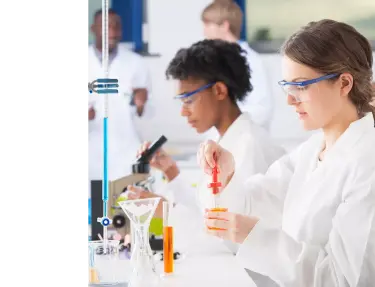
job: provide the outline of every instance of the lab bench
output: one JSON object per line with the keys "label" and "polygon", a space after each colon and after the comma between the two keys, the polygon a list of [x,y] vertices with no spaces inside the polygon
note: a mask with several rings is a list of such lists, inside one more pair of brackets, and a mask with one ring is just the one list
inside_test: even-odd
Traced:
{"label": "lab bench", "polygon": [[[225,287],[229,286],[244,287],[257,287],[245,270],[241,267],[233,254],[224,244],[221,239],[207,235],[204,231],[203,221],[201,217],[182,205],[178,204],[171,210],[171,223],[174,229],[174,251],[181,252],[182,258],[175,261],[173,275],[161,280],[159,286],[164,287],[174,286],[181,287],[196,287],[205,286]],[[189,160],[183,160],[178,162],[184,180],[191,188],[198,183],[200,172],[196,163],[196,160],[191,157]],[[121,280],[126,282],[130,277],[132,269],[130,265],[130,261],[126,259],[121,259],[117,266],[118,270],[112,270],[121,276]],[[156,261],[156,268],[160,274],[163,269],[163,261]],[[165,183],[159,180],[156,183],[155,189],[160,190]],[[123,284],[114,286],[115,287],[127,287]],[[156,173],[154,176],[159,177]]]}
{"label": "lab bench", "polygon": [[[161,279],[158,286],[163,287],[202,287],[212,286],[219,287],[226,287],[230,286],[243,287],[257,287],[245,270],[241,267],[235,257],[225,246],[220,239],[205,234],[201,228],[195,229],[196,228],[190,219],[190,224],[187,224],[188,218],[192,219],[188,211],[181,207],[174,208],[173,216],[175,220],[174,226],[175,236],[175,250],[181,252],[183,258],[175,261],[173,274],[164,279]],[[129,260],[122,259],[117,266],[118,269],[113,271],[121,275],[120,279],[126,282],[130,277],[132,269]],[[163,261],[156,261],[156,269],[161,275],[163,268]],[[124,284],[115,287],[127,287]]]}

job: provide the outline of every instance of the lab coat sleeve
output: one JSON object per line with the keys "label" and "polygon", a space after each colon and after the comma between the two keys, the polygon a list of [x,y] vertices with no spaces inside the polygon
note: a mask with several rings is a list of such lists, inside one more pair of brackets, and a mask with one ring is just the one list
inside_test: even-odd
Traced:
{"label": "lab coat sleeve", "polygon": [[328,242],[323,246],[315,245],[296,241],[280,228],[271,226],[266,220],[260,219],[240,248],[237,256],[244,267],[261,274],[268,276],[282,286],[289,287],[312,286],[316,287],[373,286],[375,279],[375,181],[374,168],[366,172],[358,172],[346,182],[351,186],[343,189],[342,202],[338,207],[332,222],[332,228],[330,232]]}
{"label": "lab coat sleeve", "polygon": [[[245,182],[248,177],[260,173],[265,173],[269,165],[266,159],[265,150],[264,145],[268,143],[258,143],[259,138],[256,142],[253,137],[247,134],[237,137],[238,143],[237,148],[233,150],[232,154],[235,159],[235,176],[233,182]],[[224,206],[228,208],[230,212],[241,214],[246,214],[246,205],[241,196],[242,192],[241,191],[247,187],[232,187],[230,183],[221,193],[218,199],[220,206]],[[211,179],[205,184],[208,185]]]}
{"label": "lab coat sleeve", "polygon": [[283,204],[286,192],[287,189],[294,170],[295,162],[299,148],[293,152],[285,155],[270,166],[265,174],[258,173],[249,177],[245,180],[244,171],[236,171],[225,189],[229,193],[237,193],[236,199],[239,202],[237,206],[241,206],[242,210],[233,210],[233,212],[248,215],[252,215],[267,219],[276,224],[280,224],[282,216]]}
{"label": "lab coat sleeve", "polygon": [[[254,153],[250,162],[249,157],[236,157],[246,159],[240,163],[236,163],[236,171],[233,177],[223,192],[224,198],[220,195],[221,206],[226,206],[230,212],[246,215],[250,214],[259,216],[270,219],[275,225],[280,225],[282,214],[282,209],[285,192],[293,171],[293,154],[286,155],[278,161],[270,166],[266,174],[255,174],[255,162],[259,164],[265,161],[261,158],[262,152],[252,149],[246,151]],[[238,250],[238,244],[228,241],[224,241],[224,244],[235,254]],[[258,171],[262,169],[266,170],[266,167],[257,166]],[[248,178],[249,174],[254,176]]]}
{"label": "lab coat sleeve", "polygon": [[132,79],[132,87],[133,89],[142,88],[146,88],[150,93],[151,89],[151,83],[149,70],[144,58],[140,56],[139,56],[136,62],[136,65],[134,65],[135,70]]}
{"label": "lab coat sleeve", "polygon": [[201,213],[198,206],[197,201],[196,191],[195,187],[193,190],[193,187],[189,188],[189,183],[187,182],[183,179],[183,175],[180,174],[167,184],[167,189],[173,196],[174,202],[178,204],[181,204],[194,211],[194,212]]}
{"label": "lab coat sleeve", "polygon": [[91,133],[93,131],[100,129],[101,115],[101,113],[99,105],[100,102],[96,99],[95,98],[95,94],[89,94],[88,110],[90,110],[90,108],[93,108],[95,112],[95,117],[91,120],[89,120],[89,124],[88,125],[89,129],[89,133]]}

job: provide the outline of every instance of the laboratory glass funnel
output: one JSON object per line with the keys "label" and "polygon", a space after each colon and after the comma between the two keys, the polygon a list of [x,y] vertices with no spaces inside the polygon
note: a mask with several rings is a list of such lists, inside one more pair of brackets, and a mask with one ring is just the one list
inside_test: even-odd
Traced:
{"label": "laboratory glass funnel", "polygon": [[115,271],[118,269],[119,249],[119,240],[107,240],[106,242],[99,240],[97,241],[89,241],[89,286],[111,286],[116,285],[120,283],[119,273]]}
{"label": "laboratory glass funnel", "polygon": [[159,277],[155,269],[155,265],[149,241],[149,228],[151,220],[159,203],[160,198],[150,198],[146,199],[127,200],[118,203],[119,204],[131,222],[132,228],[135,234],[134,238],[136,242],[132,242],[132,256],[133,272],[130,280],[128,284],[129,287],[149,287],[158,286],[159,281]]}

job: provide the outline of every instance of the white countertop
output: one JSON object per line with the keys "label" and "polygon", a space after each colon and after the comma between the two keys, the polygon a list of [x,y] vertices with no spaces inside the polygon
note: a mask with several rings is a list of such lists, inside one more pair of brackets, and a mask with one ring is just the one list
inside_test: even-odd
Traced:
{"label": "white countertop", "polygon": [[186,259],[178,264],[175,265],[175,273],[173,276],[169,277],[161,282],[160,286],[197,287],[203,286],[205,287],[209,286],[222,287],[234,286],[239,287],[256,287],[256,286],[243,268],[237,265],[237,262],[232,254],[218,253],[217,253],[207,255],[203,254],[199,256],[187,255]]}
{"label": "white countertop", "polygon": [[186,257],[179,262],[175,264],[175,276],[168,278],[162,286],[176,286],[180,287],[195,286],[208,286],[223,287],[232,286],[241,287],[243,286],[252,287],[256,286],[243,268],[239,264],[235,257],[223,243],[220,239],[204,234],[203,227],[199,225],[200,219],[188,209],[177,205],[173,210],[171,214],[172,221],[171,222],[174,227],[175,250],[180,252]]}
{"label": "white countertop", "polygon": [[[186,257],[174,265],[174,274],[170,276],[160,279],[158,287],[167,287],[171,286],[176,287],[205,287],[209,286],[222,287],[234,286],[239,287],[256,287],[256,286],[244,269],[239,266],[237,261],[233,255],[227,251],[211,251],[207,248],[206,252],[196,252],[185,254]],[[131,270],[130,261],[126,260],[121,260],[117,272],[122,275],[120,277],[122,281],[126,281],[130,278]],[[157,266],[158,273],[161,274],[163,267],[163,263],[158,261]]]}

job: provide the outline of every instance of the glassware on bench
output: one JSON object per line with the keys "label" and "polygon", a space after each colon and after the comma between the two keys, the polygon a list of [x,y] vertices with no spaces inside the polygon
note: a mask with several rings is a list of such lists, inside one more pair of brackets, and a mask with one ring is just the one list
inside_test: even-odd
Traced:
{"label": "glassware on bench", "polygon": [[[107,240],[105,244],[101,239],[97,241],[89,241],[89,286],[93,286],[114,285],[119,284],[119,273],[115,271],[118,269],[119,249],[119,240]],[[103,246],[106,245],[106,248]]]}
{"label": "glassware on bench", "polygon": [[144,199],[128,200],[119,202],[119,204],[131,222],[135,236],[133,237],[135,240],[133,245],[132,241],[132,254],[131,259],[133,267],[133,270],[130,281],[128,283],[128,287],[151,287],[158,286],[159,281],[159,277],[156,272],[154,260],[149,241],[149,228],[151,220],[159,203],[160,198],[150,198],[148,199]]}

